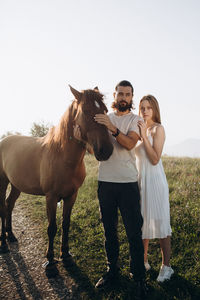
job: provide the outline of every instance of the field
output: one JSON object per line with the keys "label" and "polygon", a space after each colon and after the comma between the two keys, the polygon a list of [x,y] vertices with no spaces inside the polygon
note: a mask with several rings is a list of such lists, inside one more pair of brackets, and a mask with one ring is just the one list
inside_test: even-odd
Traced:
{"label": "field", "polygon": [[[163,284],[157,284],[156,279],[161,261],[159,242],[156,240],[151,241],[149,251],[149,259],[152,269],[147,275],[148,284],[150,289],[149,294],[149,299],[178,299],[182,300],[191,299],[200,299],[200,159],[163,157],[162,159],[169,185],[170,195],[171,219],[171,224],[173,232],[172,239],[172,247],[171,264],[175,272],[172,280]],[[79,192],[78,197],[72,212],[70,232],[70,250],[74,257],[77,266],[69,269],[69,273],[79,285],[82,299],[123,299],[125,300],[134,299],[134,283],[129,277],[129,257],[127,240],[121,217],[119,217],[119,225],[120,257],[119,262],[121,270],[121,274],[119,280],[114,289],[106,289],[102,291],[96,291],[94,288],[95,283],[106,269],[104,246],[104,237],[102,225],[100,220],[97,196],[97,176],[98,164],[91,155],[86,155],[85,160],[87,171],[87,176],[85,181]],[[23,194],[18,201],[29,211],[30,216],[40,227],[45,240],[47,243],[47,223],[45,205],[45,199],[42,197],[36,197]],[[62,205],[58,207],[57,218],[58,231],[55,241],[55,253],[58,258],[59,255],[61,224]],[[47,249],[45,244],[44,251]]]}

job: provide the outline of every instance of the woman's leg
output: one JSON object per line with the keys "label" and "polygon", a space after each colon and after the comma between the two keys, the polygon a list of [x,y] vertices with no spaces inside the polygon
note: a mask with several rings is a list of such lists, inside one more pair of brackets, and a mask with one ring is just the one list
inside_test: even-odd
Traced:
{"label": "woman's leg", "polygon": [[169,236],[166,238],[160,239],[160,243],[162,258],[162,264],[166,266],[170,266],[170,259],[171,247],[170,236]]}

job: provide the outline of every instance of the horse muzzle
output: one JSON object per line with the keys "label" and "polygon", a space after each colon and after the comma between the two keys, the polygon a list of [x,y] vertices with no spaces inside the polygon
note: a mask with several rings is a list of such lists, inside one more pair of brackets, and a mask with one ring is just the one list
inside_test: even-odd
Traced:
{"label": "horse muzzle", "polygon": [[94,154],[97,160],[100,161],[105,161],[109,159],[113,152],[113,146],[110,142],[109,144],[105,144],[98,147],[99,146],[95,145],[93,146]]}

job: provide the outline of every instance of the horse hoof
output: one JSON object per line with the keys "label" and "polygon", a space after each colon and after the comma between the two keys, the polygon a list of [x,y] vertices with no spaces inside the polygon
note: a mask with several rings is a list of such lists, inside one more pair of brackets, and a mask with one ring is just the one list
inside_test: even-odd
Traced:
{"label": "horse hoof", "polygon": [[17,238],[13,235],[15,234],[8,234],[7,239],[8,241],[12,243],[17,242],[18,242]]}
{"label": "horse hoof", "polygon": [[68,267],[69,266],[73,266],[75,263],[73,259],[71,254],[69,253],[65,254],[62,254],[61,259],[64,265],[64,266]]}
{"label": "horse hoof", "polygon": [[4,254],[10,252],[9,247],[8,249],[8,245],[4,245],[0,246],[0,254]]}
{"label": "horse hoof", "polygon": [[55,266],[51,268],[47,268],[45,271],[46,276],[49,278],[55,278],[59,273],[59,272],[56,266]]}
{"label": "horse hoof", "polygon": [[51,261],[53,262],[49,262],[49,261],[44,264],[43,263],[43,267],[45,267],[45,271],[46,275],[48,278],[52,278],[56,277],[59,273],[59,272],[56,265],[59,262],[55,260]]}

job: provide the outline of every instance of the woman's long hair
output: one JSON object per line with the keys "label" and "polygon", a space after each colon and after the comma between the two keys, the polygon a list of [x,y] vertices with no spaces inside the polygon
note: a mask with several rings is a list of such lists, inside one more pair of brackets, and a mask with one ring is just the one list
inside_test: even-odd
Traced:
{"label": "woman's long hair", "polygon": [[154,122],[161,124],[160,110],[158,102],[154,96],[150,95],[148,95],[144,96],[140,101],[139,106],[139,115],[141,115],[141,107],[142,103],[144,100],[148,101],[152,108],[153,112],[153,116],[152,118]]}

